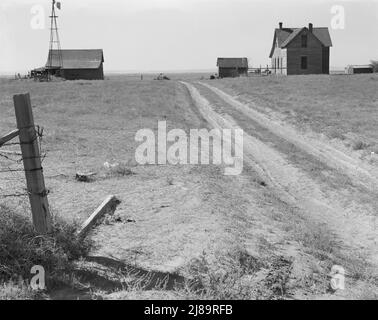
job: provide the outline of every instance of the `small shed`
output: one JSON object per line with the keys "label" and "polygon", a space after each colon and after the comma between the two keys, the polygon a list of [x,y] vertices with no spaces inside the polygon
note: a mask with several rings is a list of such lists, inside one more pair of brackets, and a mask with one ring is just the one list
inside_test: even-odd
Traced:
{"label": "small shed", "polygon": [[358,74],[373,73],[373,66],[369,65],[348,65],[346,68],[346,73],[349,74]]}
{"label": "small shed", "polygon": [[217,61],[218,73],[220,78],[228,77],[232,77],[247,76],[248,74],[248,59],[244,57],[245,58],[218,58]]}
{"label": "small shed", "polygon": [[53,74],[59,75],[67,80],[77,80],[81,79],[86,80],[104,80],[104,75],[103,66],[104,60],[103,49],[91,49],[81,50],[75,49],[73,50],[50,50],[46,67]]}

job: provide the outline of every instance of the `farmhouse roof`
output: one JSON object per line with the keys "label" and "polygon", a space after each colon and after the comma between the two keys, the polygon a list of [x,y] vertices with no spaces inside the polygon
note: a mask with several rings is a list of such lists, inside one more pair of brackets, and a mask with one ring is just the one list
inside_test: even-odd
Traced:
{"label": "farmhouse roof", "polygon": [[[62,69],[96,69],[104,62],[103,49],[87,49],[81,50],[75,49],[73,50],[61,50],[63,66]],[[51,56],[52,60],[51,67],[60,67],[58,50],[50,50],[47,62],[45,67],[49,67],[49,57]]]}
{"label": "farmhouse roof", "polygon": [[248,59],[246,58],[218,58],[217,61],[217,65],[218,67],[229,68],[248,68]]}
{"label": "farmhouse roof", "polygon": [[[300,34],[302,30],[307,29],[306,27],[302,28],[281,28],[283,29],[276,28],[275,30],[272,49],[270,55],[272,57],[276,41],[278,42],[278,48],[285,48],[296,36]],[[319,27],[311,29],[313,34],[321,43],[325,47],[331,47],[332,43],[328,28],[326,27]]]}

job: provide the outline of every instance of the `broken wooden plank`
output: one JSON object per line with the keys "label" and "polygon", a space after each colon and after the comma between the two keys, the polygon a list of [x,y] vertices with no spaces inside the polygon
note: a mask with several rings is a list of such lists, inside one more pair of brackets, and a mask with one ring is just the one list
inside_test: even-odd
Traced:
{"label": "broken wooden plank", "polygon": [[6,143],[19,135],[19,130],[17,129],[11,132],[0,138],[0,147]]}
{"label": "broken wooden plank", "polygon": [[85,237],[85,236],[94,224],[102,217],[107,213],[112,212],[114,212],[117,206],[120,202],[114,195],[109,195],[103,202],[82,225],[78,233],[79,238],[80,237]]}

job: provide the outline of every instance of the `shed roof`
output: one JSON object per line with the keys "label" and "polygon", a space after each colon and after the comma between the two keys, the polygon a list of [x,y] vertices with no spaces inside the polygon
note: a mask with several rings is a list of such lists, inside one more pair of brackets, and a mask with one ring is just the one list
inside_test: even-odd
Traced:
{"label": "shed roof", "polygon": [[217,61],[217,65],[218,67],[229,68],[248,68],[248,59],[244,57],[242,58],[218,58]]}
{"label": "shed roof", "polygon": [[[61,50],[63,66],[62,69],[96,69],[104,62],[103,49],[74,49],[72,50]],[[60,67],[58,50],[50,50],[47,62],[45,67],[49,67],[49,59],[51,54],[52,61],[51,67]]]}

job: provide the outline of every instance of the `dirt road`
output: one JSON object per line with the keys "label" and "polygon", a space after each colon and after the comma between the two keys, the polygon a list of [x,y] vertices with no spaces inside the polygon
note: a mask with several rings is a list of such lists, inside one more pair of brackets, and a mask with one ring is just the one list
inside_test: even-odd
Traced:
{"label": "dirt road", "polygon": [[378,267],[377,216],[377,196],[378,192],[376,174],[365,165],[335,149],[331,146],[319,141],[310,141],[301,136],[293,129],[274,122],[262,115],[250,105],[244,104],[217,88],[205,83],[183,83],[188,89],[203,117],[207,119],[211,125],[217,128],[244,128],[244,161],[251,165],[269,185],[272,191],[281,199],[293,206],[299,208],[306,217],[324,224],[335,235],[337,246],[344,254],[352,256],[362,252],[369,262]]}

